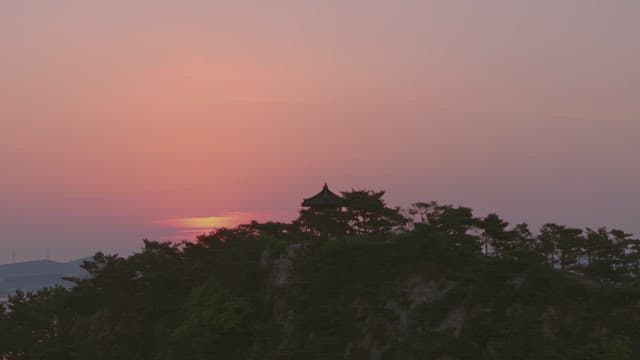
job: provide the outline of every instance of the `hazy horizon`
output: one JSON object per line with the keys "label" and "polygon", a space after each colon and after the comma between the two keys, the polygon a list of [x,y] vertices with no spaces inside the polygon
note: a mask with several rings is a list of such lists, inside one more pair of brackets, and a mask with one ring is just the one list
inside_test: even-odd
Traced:
{"label": "hazy horizon", "polygon": [[210,225],[233,224],[247,220],[293,220],[303,197],[315,194],[326,181],[336,191],[358,188],[385,189],[390,205],[406,206],[418,200],[467,205],[480,214],[496,212],[512,223],[527,221],[535,228],[547,220],[579,227],[610,226],[639,234],[640,172],[635,165],[640,149],[640,46],[638,42],[640,3],[636,1],[436,1],[227,2],[142,0],[134,3],[20,0],[0,3],[0,43],[3,47],[0,74],[0,264],[11,262],[14,249],[17,261],[43,259],[48,248],[52,260],[65,261],[91,255],[96,251],[127,253],[140,247],[142,238],[164,240],[188,237]]}

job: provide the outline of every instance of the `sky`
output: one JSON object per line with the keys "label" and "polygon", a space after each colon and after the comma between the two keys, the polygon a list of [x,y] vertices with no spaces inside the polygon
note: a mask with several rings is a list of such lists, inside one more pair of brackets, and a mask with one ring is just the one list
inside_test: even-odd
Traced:
{"label": "sky", "polygon": [[400,206],[430,200],[472,207],[478,216],[494,211],[513,223],[525,221],[535,226],[551,221],[574,226],[610,226],[640,234],[640,171],[637,160],[640,153],[640,41],[640,1],[534,0],[268,1],[165,1],[3,0],[0,7],[0,263],[45,258],[61,261],[92,255],[96,251],[127,254],[140,248],[143,237],[158,240],[192,239],[212,226],[231,225],[250,220],[293,220],[303,198],[316,194],[327,181],[333,190],[386,189],[388,204]]}

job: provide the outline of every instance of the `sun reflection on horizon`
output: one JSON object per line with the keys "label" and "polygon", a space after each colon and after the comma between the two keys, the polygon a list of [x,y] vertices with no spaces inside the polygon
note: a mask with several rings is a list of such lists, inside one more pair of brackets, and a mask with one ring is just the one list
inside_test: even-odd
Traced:
{"label": "sun reflection on horizon", "polygon": [[176,229],[177,233],[169,237],[172,240],[180,240],[193,239],[199,235],[208,233],[216,229],[223,228],[231,228],[251,221],[256,215],[244,212],[231,212],[223,215],[215,216],[204,216],[182,217],[172,218],[159,221],[157,222],[165,227]]}

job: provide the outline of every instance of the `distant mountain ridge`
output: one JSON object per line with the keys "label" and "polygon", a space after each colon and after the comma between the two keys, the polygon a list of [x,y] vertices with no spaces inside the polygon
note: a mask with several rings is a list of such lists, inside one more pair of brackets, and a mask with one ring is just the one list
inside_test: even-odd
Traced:
{"label": "distant mountain ridge", "polygon": [[43,260],[23,262],[11,264],[0,265],[0,297],[3,297],[18,290],[29,291],[35,291],[42,288],[56,285],[69,286],[71,283],[62,279],[63,277],[78,276],[82,276],[87,273],[80,267],[84,259],[80,259],[68,262],[57,262],[49,260]]}

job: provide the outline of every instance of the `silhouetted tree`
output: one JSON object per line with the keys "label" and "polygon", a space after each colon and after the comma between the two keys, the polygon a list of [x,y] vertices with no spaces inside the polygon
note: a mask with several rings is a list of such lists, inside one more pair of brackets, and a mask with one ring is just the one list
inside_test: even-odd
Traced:
{"label": "silhouetted tree", "polygon": [[238,227],[248,229],[252,234],[260,236],[279,237],[286,237],[298,231],[300,228],[289,223],[278,222],[270,221],[263,223],[253,221],[246,225],[241,225]]}
{"label": "silhouetted tree", "polygon": [[577,263],[577,258],[580,252],[583,241],[582,233],[582,229],[562,227],[556,239],[557,241],[556,248],[559,252],[559,264],[561,270],[566,270],[573,267]]}
{"label": "silhouetted tree", "polygon": [[383,198],[385,191],[358,190],[354,190],[349,192],[343,192],[344,202],[344,210],[341,214],[349,228],[349,232],[358,235],[363,235],[386,234],[403,226],[408,221],[400,212],[399,208],[392,208],[387,206]]}
{"label": "silhouetted tree", "polygon": [[590,274],[609,281],[623,281],[638,276],[638,263],[637,240],[632,238],[632,235],[620,230],[608,230],[604,227],[597,230],[587,229],[585,244],[585,253],[588,259],[587,272]]}
{"label": "silhouetted tree", "polygon": [[514,242],[514,247],[525,250],[533,250],[535,247],[535,240],[532,233],[529,228],[528,224],[524,223],[516,225],[511,231]]}
{"label": "silhouetted tree", "polygon": [[542,253],[544,257],[546,262],[551,266],[555,266],[555,255],[557,247],[558,239],[559,235],[563,228],[562,226],[552,223],[548,223],[541,226],[540,233],[537,238],[537,242],[536,246],[538,250]]}
{"label": "silhouetted tree", "polygon": [[603,227],[596,230],[589,228],[586,229],[585,240],[585,254],[587,258],[587,266],[590,266],[595,263],[601,260],[610,244],[609,233],[607,229]]}
{"label": "silhouetted tree", "polygon": [[431,242],[449,242],[450,246],[443,246],[443,248],[450,248],[470,254],[474,254],[481,251],[477,236],[473,235],[471,230],[475,228],[480,221],[474,217],[470,208],[460,206],[456,207],[449,205],[441,205],[436,202],[419,202],[413,204],[407,212],[412,218],[414,230],[422,235]]}
{"label": "silhouetted tree", "polygon": [[625,260],[626,263],[631,276],[637,278],[640,273],[640,240],[636,239],[629,239],[628,242],[626,255]]}
{"label": "silhouetted tree", "polygon": [[561,270],[568,269],[576,264],[578,255],[580,254],[583,243],[582,230],[552,223],[549,223],[542,226],[538,240],[538,247],[551,266],[559,265]]}
{"label": "silhouetted tree", "polygon": [[302,231],[310,233],[318,236],[331,237],[342,236],[348,234],[350,229],[347,221],[347,217],[342,208],[333,208],[329,207],[319,209],[311,208],[301,209],[298,218],[294,223],[295,226]]}
{"label": "silhouetted tree", "polygon": [[491,213],[479,222],[479,227],[483,231],[482,235],[484,244],[484,252],[485,256],[488,255],[488,249],[490,244],[493,247],[495,254],[498,255],[506,249],[509,248],[510,242],[513,239],[512,234],[506,231],[509,223],[501,219],[497,214]]}
{"label": "silhouetted tree", "polygon": [[454,236],[466,235],[471,228],[478,224],[478,219],[474,218],[470,208],[460,206],[456,207],[449,205],[440,205],[436,202],[419,202],[412,205],[409,211],[410,214],[414,216],[414,222],[421,224],[426,228],[433,232],[442,232]]}
{"label": "silhouetted tree", "polygon": [[612,266],[625,278],[630,276],[633,265],[633,257],[629,256],[633,250],[633,245],[636,241],[632,238],[633,234],[627,233],[618,229],[612,229],[610,232],[612,239],[611,238],[612,245],[611,254]]}

